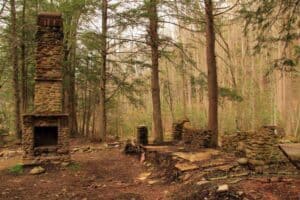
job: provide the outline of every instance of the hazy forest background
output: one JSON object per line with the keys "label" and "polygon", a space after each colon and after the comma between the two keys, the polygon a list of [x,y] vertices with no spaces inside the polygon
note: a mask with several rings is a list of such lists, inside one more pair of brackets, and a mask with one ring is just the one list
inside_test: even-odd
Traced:
{"label": "hazy forest background", "polygon": [[[20,135],[21,115],[32,110],[34,94],[35,37],[37,12],[46,11],[54,11],[63,13],[64,23],[64,110],[70,114],[71,136],[81,135],[91,139],[102,139],[101,130],[107,130],[106,134],[124,138],[133,137],[137,125],[146,124],[151,131],[152,125],[151,66],[151,52],[153,37],[147,19],[155,19],[158,25],[159,75],[159,83],[163,131],[166,135],[171,132],[172,122],[185,118],[189,119],[194,127],[206,127],[208,122],[207,68],[206,61],[205,17],[204,2],[193,0],[152,1],[144,0],[15,0],[0,0],[0,132]],[[216,38],[216,51],[219,99],[219,134],[226,134],[241,130],[251,130],[264,125],[277,125],[285,128],[286,133],[292,137],[300,137],[300,78],[299,74],[300,42],[300,0],[217,0],[214,5],[214,23]],[[106,92],[101,91],[103,84]],[[104,117],[106,122],[100,123]]]}

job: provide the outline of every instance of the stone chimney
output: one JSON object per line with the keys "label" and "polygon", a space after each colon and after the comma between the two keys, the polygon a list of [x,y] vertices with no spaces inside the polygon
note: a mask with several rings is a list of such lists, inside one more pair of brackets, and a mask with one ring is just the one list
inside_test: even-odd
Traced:
{"label": "stone chimney", "polygon": [[37,48],[36,55],[36,66],[34,96],[34,109],[33,113],[25,114],[23,118],[22,144],[24,152],[23,160],[24,164],[42,164],[52,162],[57,163],[70,160],[69,147],[69,139],[68,114],[62,112],[62,72],[63,50],[63,23],[61,14],[57,13],[39,13],[37,23],[38,29],[36,35]]}
{"label": "stone chimney", "polygon": [[36,36],[37,43],[36,64],[35,88],[34,105],[34,109],[35,113],[62,113],[62,77],[63,43],[63,34],[62,19],[61,14],[55,13],[42,13],[38,15],[38,30]]}

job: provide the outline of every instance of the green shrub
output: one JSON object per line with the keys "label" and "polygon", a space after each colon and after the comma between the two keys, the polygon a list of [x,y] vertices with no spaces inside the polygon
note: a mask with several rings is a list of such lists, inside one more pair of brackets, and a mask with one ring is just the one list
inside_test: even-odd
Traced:
{"label": "green shrub", "polygon": [[13,174],[22,174],[23,172],[23,165],[22,164],[18,164],[14,166],[10,168],[9,167],[9,172]]}
{"label": "green shrub", "polygon": [[77,171],[81,169],[81,167],[79,163],[73,163],[75,162],[71,163],[68,165],[68,169],[72,170],[73,171]]}

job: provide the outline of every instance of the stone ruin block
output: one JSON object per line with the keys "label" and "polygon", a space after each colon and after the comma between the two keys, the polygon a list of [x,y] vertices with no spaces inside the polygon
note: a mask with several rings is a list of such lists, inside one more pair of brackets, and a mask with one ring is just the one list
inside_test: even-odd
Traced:
{"label": "stone ruin block", "polygon": [[202,148],[209,148],[211,145],[212,133],[213,135],[212,131],[204,129],[196,129],[183,127],[183,142],[185,149],[189,150],[194,151],[198,150]]}
{"label": "stone ruin block", "polygon": [[22,140],[22,145],[24,152],[23,160],[24,164],[40,164],[52,162],[64,162],[70,160],[69,145],[69,137],[68,114],[62,112],[62,70],[63,48],[63,33],[62,18],[61,14],[53,13],[39,13],[37,22],[38,28],[36,35],[37,46],[36,59],[36,67],[34,95],[34,112],[23,115]]}
{"label": "stone ruin block", "polygon": [[184,119],[173,123],[172,126],[172,133],[173,141],[180,141],[182,140],[183,130],[185,123],[189,122],[189,120],[188,119]]}
{"label": "stone ruin block", "polygon": [[252,133],[249,131],[238,131],[234,133],[229,135],[224,135],[222,138],[222,149],[227,152],[232,153],[239,157],[243,157],[247,156],[245,154],[246,142],[248,138],[248,135]]}
{"label": "stone ruin block", "polygon": [[266,164],[270,163],[283,162],[288,161],[280,150],[278,146],[282,138],[285,134],[283,129],[279,127],[275,126],[264,126],[254,131],[237,132],[233,134],[226,136],[222,137],[222,147],[225,151],[233,153],[239,157],[247,157],[249,160],[260,161],[264,162]]}

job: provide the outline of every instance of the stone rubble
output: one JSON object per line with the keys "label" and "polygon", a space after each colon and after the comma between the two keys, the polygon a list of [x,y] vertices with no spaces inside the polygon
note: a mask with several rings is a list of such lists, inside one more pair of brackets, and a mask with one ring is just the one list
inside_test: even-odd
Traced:
{"label": "stone rubble", "polygon": [[33,175],[37,175],[45,172],[46,171],[43,167],[39,166],[32,168],[29,173],[29,174]]}
{"label": "stone rubble", "polygon": [[0,152],[0,158],[5,159],[11,158],[14,157],[20,156],[24,153],[23,152],[21,149],[17,149],[15,150],[4,150]]}
{"label": "stone rubble", "polygon": [[184,119],[177,122],[174,122],[172,125],[172,132],[173,140],[176,141],[181,141],[182,139],[183,130],[185,123],[189,122],[189,120],[188,119]]}
{"label": "stone rubble", "polygon": [[[247,158],[250,164],[257,165],[269,164],[271,163],[286,162],[287,160],[283,154],[280,150],[278,146],[282,137],[285,135],[283,129],[275,126],[264,126],[255,131],[242,132],[238,132],[229,136],[224,136],[222,140],[222,147],[225,151],[230,152],[234,152],[236,156],[243,158]],[[243,160],[239,160],[240,162]]]}
{"label": "stone rubble", "polygon": [[229,186],[226,184],[222,185],[219,185],[217,191],[218,192],[225,192],[229,191]]}
{"label": "stone rubble", "polygon": [[202,129],[196,129],[185,127],[183,129],[183,141],[185,149],[191,151],[196,151],[203,148],[209,148],[211,144],[212,132],[213,131]]}

